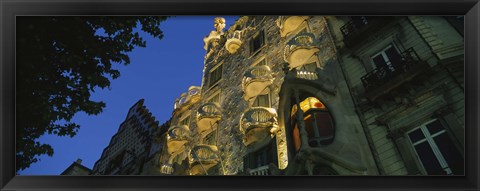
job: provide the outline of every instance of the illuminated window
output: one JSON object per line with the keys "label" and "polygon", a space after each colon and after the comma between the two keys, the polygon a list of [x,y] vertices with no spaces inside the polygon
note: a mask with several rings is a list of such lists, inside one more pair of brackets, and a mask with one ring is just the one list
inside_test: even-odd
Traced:
{"label": "illuminated window", "polygon": [[445,128],[440,121],[435,119],[422,125],[419,127],[407,132],[408,137],[411,142],[416,154],[428,175],[452,175],[450,174],[460,175],[464,174],[464,160],[454,143],[452,139],[448,134]]}
{"label": "illuminated window", "polygon": [[[308,136],[308,140],[309,146],[314,147],[318,147],[322,145],[327,145],[333,142],[335,133],[334,128],[333,119],[330,113],[323,103],[314,97],[308,97],[300,103],[300,107],[304,113],[304,117],[303,118]],[[292,126],[293,126],[291,134],[292,136],[293,147],[297,152],[301,146],[301,142],[300,133],[297,121],[296,115],[297,109],[297,105],[292,106],[291,116]]]}

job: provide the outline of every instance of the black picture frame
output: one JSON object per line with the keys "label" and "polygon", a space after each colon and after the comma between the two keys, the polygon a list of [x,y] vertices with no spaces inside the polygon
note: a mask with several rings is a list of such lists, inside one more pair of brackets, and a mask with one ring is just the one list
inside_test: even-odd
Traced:
{"label": "black picture frame", "polygon": [[[1,42],[0,51],[1,64],[0,70],[0,190],[7,190],[148,190],[211,190],[215,189],[248,190],[360,190],[479,190],[479,152],[478,109],[479,71],[480,3],[476,0],[369,0],[365,1],[351,0],[264,0],[260,1],[246,0],[207,0],[203,1],[187,0],[163,0],[159,1],[143,0],[109,0],[105,1],[83,0],[58,1],[54,0],[23,0],[13,1],[1,0],[0,5],[1,20],[0,27]],[[15,41],[15,16],[24,15],[241,15],[407,15],[465,15],[465,34],[466,112],[466,176],[343,176],[307,177],[303,176],[289,177],[239,177],[235,176],[197,177],[119,176],[15,176]]]}

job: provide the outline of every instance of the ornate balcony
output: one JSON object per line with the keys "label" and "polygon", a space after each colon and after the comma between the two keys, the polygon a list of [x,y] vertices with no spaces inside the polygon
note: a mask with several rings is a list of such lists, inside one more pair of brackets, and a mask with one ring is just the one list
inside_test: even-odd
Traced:
{"label": "ornate balcony", "polygon": [[385,27],[387,23],[391,22],[395,18],[392,16],[388,17],[381,16],[375,17],[377,16],[358,16],[354,17],[350,17],[350,21],[340,28],[341,31],[344,37],[344,42],[346,46],[351,48],[361,44],[363,42],[370,36],[374,33]]}
{"label": "ornate balcony", "polygon": [[180,125],[182,126],[171,126],[168,131],[167,136],[167,150],[170,155],[174,153],[179,153],[184,151],[185,149],[185,144],[189,141],[190,133],[188,126],[184,125]]}
{"label": "ornate balcony", "polygon": [[181,94],[180,98],[176,99],[174,106],[174,109],[178,109],[185,105],[190,105],[198,102],[199,101],[201,96],[200,97],[201,88],[197,86],[190,86],[188,92],[184,93]]}
{"label": "ornate balcony", "polygon": [[277,19],[276,23],[277,25],[280,29],[280,33],[281,37],[285,37],[297,30],[302,24],[306,24],[306,20],[308,19],[308,16],[281,16]]}
{"label": "ornate balcony", "polygon": [[242,87],[245,94],[244,99],[248,100],[251,98],[255,97],[262,93],[267,87],[273,83],[273,75],[269,67],[265,65],[261,65],[259,66],[255,66],[248,70],[244,75],[244,77],[242,81]]}
{"label": "ornate balcony", "polygon": [[317,71],[301,70],[297,70],[292,74],[294,74],[296,78],[298,78],[308,80],[317,80],[318,78],[318,76]]}
{"label": "ornate balcony", "polygon": [[396,60],[391,60],[391,64],[384,67],[379,67],[368,73],[361,78],[362,83],[365,88],[365,95],[369,100],[373,101],[379,97],[386,94],[392,90],[400,86],[404,83],[411,80],[415,77],[418,76],[429,67],[428,63],[420,59],[412,47],[401,53],[400,59]]}
{"label": "ornate balcony", "polygon": [[173,165],[171,164],[165,164],[161,166],[160,172],[164,174],[172,174],[174,170],[173,167]]}
{"label": "ornate balcony", "polygon": [[197,125],[199,133],[201,134],[211,129],[213,125],[214,124],[221,119],[221,111],[220,106],[216,103],[209,102],[211,103],[206,103],[200,106],[197,113]]}
{"label": "ornate balcony", "polygon": [[313,62],[317,60],[316,53],[320,51],[318,45],[318,41],[312,33],[301,33],[296,36],[288,42],[284,50],[284,60],[288,63],[290,68],[296,68],[305,64]]}
{"label": "ornate balcony", "polygon": [[270,135],[272,135],[276,132],[278,128],[277,115],[276,110],[272,108],[260,107],[252,107],[243,113],[241,117],[240,125],[240,129],[244,136],[243,143],[247,146],[265,139]]}
{"label": "ornate balcony", "polygon": [[192,148],[191,152],[190,153],[190,162],[191,166],[190,171],[191,175],[206,175],[208,171],[210,169],[218,164],[220,160],[218,156],[218,150],[216,146],[212,145],[207,145],[201,144]]}
{"label": "ornate balcony", "polygon": [[242,39],[243,35],[243,31],[241,30],[235,30],[234,32],[228,33],[226,42],[225,43],[225,47],[228,52],[232,54],[236,52],[241,46],[243,42]]}

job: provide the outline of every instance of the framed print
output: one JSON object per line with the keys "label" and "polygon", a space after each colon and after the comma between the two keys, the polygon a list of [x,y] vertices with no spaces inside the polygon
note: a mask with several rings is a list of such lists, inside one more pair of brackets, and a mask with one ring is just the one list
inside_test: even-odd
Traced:
{"label": "framed print", "polygon": [[390,190],[478,190],[478,86],[479,8],[478,1],[444,1],[335,2],[323,1],[230,2],[212,1],[205,2],[119,1],[96,2],[82,1],[9,1],[0,3],[2,13],[0,143],[1,190],[34,190],[119,189],[140,190],[157,189],[172,190],[251,189],[274,190],[369,190],[375,188]]}

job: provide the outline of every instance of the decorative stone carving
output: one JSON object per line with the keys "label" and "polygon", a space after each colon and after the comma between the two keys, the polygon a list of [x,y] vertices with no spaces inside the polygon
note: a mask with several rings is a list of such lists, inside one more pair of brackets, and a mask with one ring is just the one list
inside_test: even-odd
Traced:
{"label": "decorative stone carving", "polygon": [[280,35],[281,37],[285,37],[289,35],[295,31],[301,26],[307,22],[306,20],[310,17],[306,16],[280,16],[276,21],[277,26],[280,28]]}
{"label": "decorative stone carving", "polygon": [[221,17],[216,17],[214,20],[214,26],[215,30],[212,30],[209,35],[204,38],[204,48],[207,52],[205,59],[207,59],[212,55],[219,44],[220,39],[223,34],[224,34],[223,29],[224,29],[226,25],[225,23],[225,19]]}

